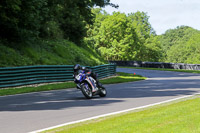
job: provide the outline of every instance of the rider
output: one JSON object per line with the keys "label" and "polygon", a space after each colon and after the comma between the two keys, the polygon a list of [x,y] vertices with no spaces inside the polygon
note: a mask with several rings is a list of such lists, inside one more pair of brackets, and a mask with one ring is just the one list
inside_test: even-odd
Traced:
{"label": "rider", "polygon": [[80,70],[84,70],[86,74],[90,76],[96,80],[97,86],[101,86],[98,80],[96,75],[92,70],[85,67],[82,67],[78,64],[74,65],[74,69],[73,67],[74,71],[74,76],[75,78],[78,74],[79,69]]}

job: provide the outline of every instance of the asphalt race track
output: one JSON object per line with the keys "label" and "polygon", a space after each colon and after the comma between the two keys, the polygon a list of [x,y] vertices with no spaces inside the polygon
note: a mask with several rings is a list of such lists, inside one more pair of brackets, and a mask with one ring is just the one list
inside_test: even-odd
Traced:
{"label": "asphalt race track", "polygon": [[123,72],[134,73],[148,77],[148,80],[135,82],[125,83],[110,85],[105,85],[109,94],[104,98],[96,97],[91,100],[87,100],[78,89],[70,89],[55,91],[25,94],[21,95],[9,96],[0,96],[0,133],[24,133],[33,131],[54,126],[65,123],[83,119],[109,113],[118,111],[142,106],[146,105],[160,102],[171,99],[193,94],[200,93],[200,74],[183,73],[162,71],[146,70],[134,69],[118,68],[117,71]]}

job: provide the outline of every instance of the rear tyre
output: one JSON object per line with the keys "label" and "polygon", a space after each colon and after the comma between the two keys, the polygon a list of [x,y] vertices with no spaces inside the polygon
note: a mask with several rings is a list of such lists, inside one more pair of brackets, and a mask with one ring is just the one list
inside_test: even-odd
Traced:
{"label": "rear tyre", "polygon": [[99,97],[100,96],[101,97],[105,97],[107,94],[106,88],[102,86],[98,88],[100,89]]}
{"label": "rear tyre", "polygon": [[85,84],[81,86],[81,90],[83,94],[87,99],[91,99],[93,95],[92,96],[92,91],[88,84],[86,82]]}

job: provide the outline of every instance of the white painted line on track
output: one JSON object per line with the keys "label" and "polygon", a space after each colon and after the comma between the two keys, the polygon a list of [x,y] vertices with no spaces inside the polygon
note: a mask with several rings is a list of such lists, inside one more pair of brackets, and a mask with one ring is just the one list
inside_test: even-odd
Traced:
{"label": "white painted line on track", "polygon": [[28,133],[38,133],[44,131],[49,130],[60,127],[68,125],[82,122],[95,119],[108,116],[114,115],[127,112],[139,109],[141,109],[157,105],[166,103],[181,99],[190,97],[195,95],[200,94],[200,93],[196,93],[196,94],[184,96],[168,100],[152,104],[147,105],[134,108],[132,108],[120,111],[110,113],[96,116],[80,120],[70,122],[66,123],[51,127],[38,130],[30,132]]}

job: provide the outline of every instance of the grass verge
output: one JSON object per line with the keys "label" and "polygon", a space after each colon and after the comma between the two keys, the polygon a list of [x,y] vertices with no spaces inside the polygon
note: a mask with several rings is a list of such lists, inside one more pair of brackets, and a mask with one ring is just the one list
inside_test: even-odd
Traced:
{"label": "grass verge", "polygon": [[[50,84],[38,86],[36,87],[28,87],[16,88],[0,89],[0,96],[11,95],[26,93],[35,92],[44,91],[57,90],[62,89],[73,88],[77,86],[73,83],[75,82],[66,82],[64,83]],[[117,72],[117,76],[105,79],[100,80],[101,83],[104,84],[112,84],[117,83],[130,82],[134,81],[143,80],[146,78],[139,75],[130,74],[126,73],[119,72],[118,74]]]}
{"label": "grass verge", "polygon": [[137,69],[141,69],[154,70],[167,71],[181,72],[192,73],[200,73],[200,71],[198,70],[185,70],[173,69],[159,68],[152,68],[138,67],[124,67],[118,66],[118,68],[128,68]]}
{"label": "grass verge", "polygon": [[188,99],[183,100],[176,102],[160,105],[145,109],[133,112],[126,113],[108,117],[101,118],[76,124],[66,126],[47,131],[44,132],[47,133],[64,133],[68,132],[73,133],[83,133],[87,132],[92,133],[104,133],[102,132],[111,133],[133,133],[131,132],[138,133],[195,133],[200,132],[200,113],[199,106],[197,106],[200,102],[200,96],[195,96],[195,97]]}
{"label": "grass verge", "polygon": [[107,64],[107,60],[106,62],[100,55],[95,53],[91,47],[84,45],[79,46],[72,42],[65,40],[61,39],[55,40],[44,40],[38,39],[37,41],[31,42],[26,41],[19,44],[18,43],[14,43],[4,42],[0,40],[0,67],[11,67],[20,66],[41,65],[71,65],[78,64],[94,66],[103,64]]}

